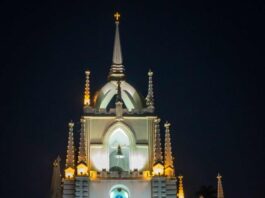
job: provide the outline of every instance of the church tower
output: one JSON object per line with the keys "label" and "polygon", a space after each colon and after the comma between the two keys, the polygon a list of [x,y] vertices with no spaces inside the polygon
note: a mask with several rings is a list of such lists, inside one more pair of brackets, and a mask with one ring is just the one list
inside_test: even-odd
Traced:
{"label": "church tower", "polygon": [[[112,62],[106,84],[93,95],[90,92],[90,71],[85,71],[84,106],[84,111],[80,121],[80,129],[76,129],[73,122],[69,122],[68,143],[64,178],[62,180],[62,197],[66,198],[172,198],[177,196],[175,171],[173,163],[173,159],[171,151],[171,143],[169,123],[162,123],[165,127],[165,147],[163,153],[161,142],[160,125],[161,120],[155,113],[153,82],[153,72],[150,70],[148,74],[147,97],[143,98],[139,91],[127,82],[125,76],[125,67],[123,61],[121,43],[119,30],[120,20],[120,13],[115,13],[115,35]],[[79,143],[76,148],[73,139],[79,135]]]}

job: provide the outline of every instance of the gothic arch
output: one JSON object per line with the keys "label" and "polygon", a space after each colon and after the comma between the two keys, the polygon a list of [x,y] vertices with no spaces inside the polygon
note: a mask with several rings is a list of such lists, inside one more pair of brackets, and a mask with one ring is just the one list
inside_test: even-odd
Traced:
{"label": "gothic arch", "polygon": [[112,124],[108,127],[104,134],[103,143],[105,152],[106,152],[108,157],[107,159],[108,169],[112,168],[114,167],[113,163],[115,162],[115,157],[116,149],[117,145],[125,146],[121,149],[123,149],[125,159],[120,160],[120,166],[117,165],[117,167],[121,167],[123,170],[128,171],[132,169],[132,161],[133,161],[132,157],[134,156],[136,144],[135,137],[135,135],[131,129],[124,123],[119,121]]}
{"label": "gothic arch", "polygon": [[112,133],[116,130],[115,129],[119,128],[123,129],[123,130],[129,138],[132,145],[135,145],[136,143],[136,137],[135,133],[132,128],[128,126],[125,122],[118,121],[116,122],[115,122],[109,125],[106,129],[103,135],[103,144],[105,145],[107,142]]}

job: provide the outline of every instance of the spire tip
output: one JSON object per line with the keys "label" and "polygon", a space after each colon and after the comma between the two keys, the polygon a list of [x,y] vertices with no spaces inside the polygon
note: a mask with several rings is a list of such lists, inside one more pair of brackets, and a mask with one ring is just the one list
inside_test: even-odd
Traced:
{"label": "spire tip", "polygon": [[114,16],[115,20],[115,22],[119,22],[120,20],[121,15],[120,14],[119,12],[115,12]]}

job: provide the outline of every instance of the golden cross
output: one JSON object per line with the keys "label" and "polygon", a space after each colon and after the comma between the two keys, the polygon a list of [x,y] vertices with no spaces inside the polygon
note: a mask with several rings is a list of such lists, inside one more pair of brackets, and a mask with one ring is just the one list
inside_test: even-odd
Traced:
{"label": "golden cross", "polygon": [[114,15],[115,20],[118,21],[119,21],[119,19],[121,15],[118,13],[120,12],[116,12]]}

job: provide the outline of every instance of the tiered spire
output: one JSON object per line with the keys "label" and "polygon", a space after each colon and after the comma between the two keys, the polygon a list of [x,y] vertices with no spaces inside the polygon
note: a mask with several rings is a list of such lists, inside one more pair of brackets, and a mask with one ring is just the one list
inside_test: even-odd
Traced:
{"label": "tiered spire", "polygon": [[120,80],[124,79],[125,76],[124,71],[123,61],[122,56],[121,47],[119,29],[119,25],[120,15],[117,11],[114,16],[115,20],[116,28],[114,44],[113,55],[112,63],[109,75],[109,80],[116,80],[120,79]]}
{"label": "tiered spire", "polygon": [[74,151],[75,151],[74,143],[74,139],[73,130],[74,124],[72,121],[68,124],[69,128],[68,141],[67,152],[66,163],[66,167],[70,167],[74,168],[75,166],[75,155]]}
{"label": "tiered spire", "polygon": [[223,189],[222,182],[221,178],[222,180],[222,176],[218,173],[217,180],[218,180],[217,187],[217,198],[224,198],[224,194]]}
{"label": "tiered spire", "polygon": [[53,170],[51,186],[51,198],[59,198],[63,197],[61,195],[61,177],[60,166],[60,162],[61,160],[59,156],[58,156],[56,160],[53,163]]}
{"label": "tiered spire", "polygon": [[155,125],[154,140],[154,146],[153,150],[154,154],[153,165],[153,175],[157,176],[161,176],[164,175],[164,171],[163,158],[161,146],[160,129],[160,119],[158,118],[154,120]]}
{"label": "tiered spire", "polygon": [[81,124],[80,138],[79,147],[78,160],[77,171],[77,175],[80,176],[87,175],[88,173],[87,159],[86,144],[85,124],[85,119],[81,118],[80,122]]}
{"label": "tiered spire", "polygon": [[85,84],[84,99],[84,104],[85,106],[89,106],[91,102],[90,101],[90,72],[88,69],[86,72],[85,70],[86,78]]}
{"label": "tiered spire", "polygon": [[150,70],[149,69],[148,76],[148,93],[146,99],[146,103],[147,107],[153,110],[154,108],[154,97],[153,86],[153,82],[152,78],[153,76],[153,72]]}
{"label": "tiered spire", "polygon": [[154,164],[159,162],[161,163],[163,162],[163,158],[161,146],[160,128],[160,121],[162,121],[158,118],[156,119],[155,120],[155,126],[154,143]]}
{"label": "tiered spire", "polygon": [[80,122],[81,122],[80,140],[79,145],[78,161],[78,163],[82,163],[87,164],[87,160],[86,147],[85,129],[85,119],[81,118]]}
{"label": "tiered spire", "polygon": [[68,179],[73,179],[75,174],[75,154],[74,139],[73,130],[74,124],[72,121],[68,124],[69,128],[68,142],[67,151],[66,161],[65,170],[65,178]]}
{"label": "tiered spire", "polygon": [[[165,147],[164,151],[165,157],[164,156],[165,164],[164,162],[165,168],[166,175],[171,176],[175,175],[174,174],[174,169],[172,153],[171,141],[170,132],[170,123],[166,122],[164,125],[165,129]],[[170,168],[169,169],[169,170],[166,169]]]}
{"label": "tiered spire", "polygon": [[184,198],[184,193],[183,180],[183,176],[179,176],[178,179],[179,179],[178,182],[178,192],[177,197],[180,198]]}

